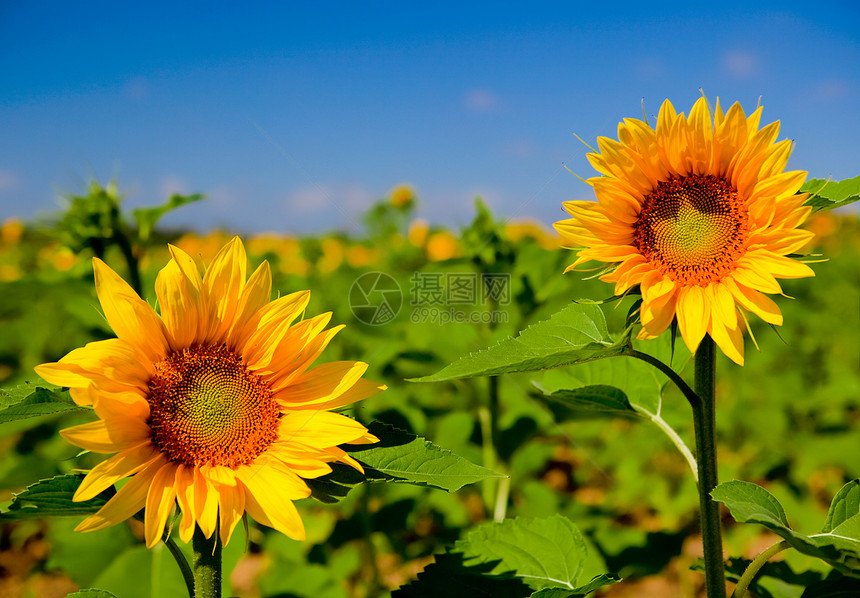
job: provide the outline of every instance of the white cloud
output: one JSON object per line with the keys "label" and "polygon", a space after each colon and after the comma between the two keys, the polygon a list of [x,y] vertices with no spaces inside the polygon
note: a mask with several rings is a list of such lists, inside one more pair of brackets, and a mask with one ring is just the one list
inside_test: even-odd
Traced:
{"label": "white cloud", "polygon": [[166,199],[174,194],[187,195],[191,193],[190,187],[184,179],[176,175],[168,175],[161,178],[158,183],[158,192],[160,196]]}
{"label": "white cloud", "polygon": [[515,140],[510,140],[505,142],[501,145],[500,150],[503,155],[511,156],[518,159],[524,160],[534,156],[536,149],[534,144],[531,140],[525,139],[519,139]]}
{"label": "white cloud", "polygon": [[504,195],[491,187],[478,186],[469,188],[455,188],[447,187],[427,190],[421,194],[421,201],[418,205],[418,214],[423,218],[431,222],[451,226],[467,225],[475,216],[475,197],[480,197],[484,203],[490,207],[491,211],[502,213],[504,206]]}
{"label": "white cloud", "polygon": [[646,57],[638,60],[636,64],[635,71],[638,76],[643,79],[650,80],[666,75],[667,71],[666,66],[662,61],[652,57]]}
{"label": "white cloud", "polygon": [[759,60],[754,54],[739,50],[731,50],[724,53],[721,60],[723,69],[729,74],[736,77],[748,77],[757,74]]}
{"label": "white cloud", "polygon": [[808,90],[812,98],[817,101],[826,101],[842,99],[849,95],[849,86],[845,80],[839,79],[829,79],[812,85]]}
{"label": "white cloud", "polygon": [[0,192],[13,191],[19,187],[21,180],[19,176],[12,171],[4,170],[0,170]]}
{"label": "white cloud", "polygon": [[482,88],[474,88],[466,92],[464,101],[467,108],[475,112],[485,113],[494,111],[498,106],[498,98],[492,91]]}
{"label": "white cloud", "polygon": [[218,187],[205,193],[206,197],[206,202],[214,212],[221,214],[226,214],[233,210],[237,209],[239,202],[239,195],[234,189],[227,187]]}
{"label": "white cloud", "polygon": [[150,92],[148,80],[142,76],[138,76],[130,79],[122,86],[122,94],[127,98],[134,101],[140,101],[147,98]]}
{"label": "white cloud", "polygon": [[492,211],[496,211],[500,210],[503,204],[502,194],[498,191],[491,188],[477,187],[467,190],[466,195],[471,206],[473,206],[476,198],[480,197],[484,204],[486,204]]}
{"label": "white cloud", "polygon": [[294,212],[302,214],[310,214],[320,212],[327,209],[331,206],[333,194],[333,190],[329,186],[321,185],[311,185],[299,188],[291,192],[284,200],[284,206],[288,212]]}
{"label": "white cloud", "polygon": [[345,186],[344,188],[339,190],[339,196],[343,198],[343,204],[346,211],[350,213],[363,212],[376,200],[382,198],[382,194],[375,195],[368,189],[359,185],[354,184]]}
{"label": "white cloud", "polygon": [[342,223],[348,223],[355,219],[356,215],[362,213],[376,200],[381,198],[383,194],[375,194],[365,187],[357,184],[327,184],[323,183],[305,186],[292,191],[285,198],[282,203],[287,211],[298,214],[316,214],[324,212],[328,213],[331,223],[335,225]]}

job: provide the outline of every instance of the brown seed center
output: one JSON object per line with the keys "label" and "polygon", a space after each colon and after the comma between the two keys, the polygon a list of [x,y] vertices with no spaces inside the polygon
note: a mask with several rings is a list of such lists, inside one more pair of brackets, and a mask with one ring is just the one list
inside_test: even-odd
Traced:
{"label": "brown seed center", "polygon": [[738,198],[736,190],[724,179],[711,175],[691,175],[662,182],[645,198],[638,221],[634,224],[634,244],[641,254],[670,279],[683,284],[704,286],[720,279],[734,270],[737,259],[745,253],[748,234],[748,211]]}
{"label": "brown seed center", "polygon": [[151,440],[171,461],[189,466],[208,464],[232,467],[250,463],[278,438],[279,409],[268,386],[242,364],[241,359],[224,346],[202,346],[176,351],[155,365],[155,373],[149,383],[149,391]]}

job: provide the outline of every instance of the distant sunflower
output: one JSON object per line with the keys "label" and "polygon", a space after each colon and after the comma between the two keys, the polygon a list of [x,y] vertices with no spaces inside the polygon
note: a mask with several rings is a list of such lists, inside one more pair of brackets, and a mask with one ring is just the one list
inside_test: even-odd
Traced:
{"label": "distant sunflower", "polygon": [[341,461],[361,470],[361,466],[337,446],[346,443],[370,443],[378,441],[360,423],[329,410],[373,395],[386,387],[362,378],[368,364],[343,360],[310,367],[342,326],[324,330],[332,313],[299,320],[309,301],[309,291],[296,292],[271,302],[271,273],[265,261],[246,281],[247,260],[242,242],[236,237],[221,250],[202,278],[191,256],[171,245],[172,259],[155,280],[160,316],[102,261],[94,259],[96,290],[106,318],[118,338],[90,343],[56,362],[39,365],[35,371],[49,382],[68,387],[77,405],[92,405],[99,420],[61,431],[70,443],[97,453],[117,453],[88,472],[73,499],[88,500],[123,478],[131,477],[99,511],[79,524],[78,531],[91,531],[117,524],[144,508],[146,545],[152,547],[161,539],[168,516],[177,502],[182,512],[179,536],[189,542],[197,524],[208,539],[217,529],[224,544],[245,512],[259,522],[298,540],[304,538],[303,523],[292,501],[307,497],[311,492],[302,478],[316,478],[331,471],[330,462]]}
{"label": "distant sunflower", "polygon": [[808,195],[796,193],[808,174],[802,171],[783,172],[791,150],[790,140],[776,142],[779,121],[759,129],[761,106],[748,117],[737,102],[724,115],[718,100],[713,115],[704,97],[697,100],[687,118],[666,99],[659,112],[656,130],[645,122],[628,118],[618,125],[618,141],[602,137],[598,139],[599,153],[588,153],[589,161],[603,176],[589,179],[598,201],[569,201],[563,207],[573,218],[555,223],[566,245],[579,248],[578,258],[568,271],[590,260],[616,264],[601,280],[615,283],[616,296],[639,284],[642,298],[640,339],[657,338],[676,319],[685,344],[694,352],[707,332],[727,356],[743,365],[743,334],[747,310],[771,324],[782,325],[781,311],[765,293],[782,293],[777,279],[815,276],[808,266],[786,256],[804,246],[814,234],[797,228],[811,212],[803,204]]}

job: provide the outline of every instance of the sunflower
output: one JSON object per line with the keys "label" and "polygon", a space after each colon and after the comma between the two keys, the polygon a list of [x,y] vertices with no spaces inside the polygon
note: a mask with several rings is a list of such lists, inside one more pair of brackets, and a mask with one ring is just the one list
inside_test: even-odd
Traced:
{"label": "sunflower", "polygon": [[225,544],[244,513],[294,539],[304,539],[303,523],[292,501],[310,496],[305,480],[331,472],[330,462],[344,462],[361,471],[361,465],[337,446],[345,443],[360,444],[378,441],[362,424],[330,410],[373,395],[386,387],[361,377],[368,364],[342,360],[310,367],[343,325],[324,330],[332,313],[301,319],[310,297],[306,290],[271,300],[271,273],[265,261],[246,281],[247,260],[242,242],[236,237],[223,248],[202,277],[190,255],[171,245],[171,261],[158,275],[155,286],[161,317],[103,262],[94,258],[96,291],[106,319],[118,338],[89,343],[55,362],[37,366],[36,372],[48,382],[68,387],[76,404],[92,406],[99,420],[63,430],[61,435],[75,446],[98,453],[117,453],[90,470],[73,497],[77,502],[89,499],[122,479],[130,478],[100,510],[82,522],[76,530],[89,532],[117,524],[145,508],[145,539],[150,548],[161,539],[166,522],[177,502],[182,514],[178,535],[187,543],[197,525],[208,539],[217,531]]}
{"label": "sunflower", "polygon": [[696,101],[688,117],[677,113],[668,99],[661,105],[655,130],[647,122],[626,118],[618,127],[618,141],[602,137],[598,139],[599,152],[587,154],[592,166],[603,175],[586,181],[594,188],[598,202],[568,201],[563,208],[574,217],[554,224],[567,246],[579,248],[578,258],[566,271],[590,260],[611,263],[613,268],[600,279],[614,283],[617,296],[638,285],[642,296],[639,339],[658,337],[675,319],[686,345],[693,352],[707,333],[730,359],[743,365],[743,335],[749,311],[774,326],[783,324],[781,312],[769,295],[783,292],[776,279],[815,276],[811,268],[787,256],[807,244],[814,234],[797,228],[811,212],[803,204],[808,195],[796,193],[808,174],[802,171],[784,171],[791,149],[790,140],[777,141],[779,121],[760,128],[761,106],[747,117],[737,102],[724,115],[718,100],[713,114],[704,97]]}

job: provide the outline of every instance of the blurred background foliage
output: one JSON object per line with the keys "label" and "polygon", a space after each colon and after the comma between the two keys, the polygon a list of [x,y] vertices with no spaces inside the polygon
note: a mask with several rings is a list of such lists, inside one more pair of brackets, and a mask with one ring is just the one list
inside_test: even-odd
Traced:
{"label": "blurred background foliage", "polygon": [[[269,260],[276,294],[311,288],[310,315],[332,310],[334,323],[347,325],[326,351],[323,360],[360,359],[371,364],[367,377],[387,383],[389,390],[356,406],[350,414],[362,421],[381,420],[424,437],[472,461],[509,474],[510,483],[491,480],[455,493],[398,484],[362,484],[337,504],[325,505],[308,498],[300,504],[309,539],[300,543],[252,524],[246,540],[241,530],[224,552],[232,595],[329,598],[384,596],[410,580],[473,525],[497,516],[547,516],[560,512],[576,522],[591,544],[592,570],[615,572],[629,581],[603,590],[601,596],[694,595],[701,576],[688,570],[697,557],[697,494],[687,464],[658,429],[642,421],[586,419],[558,423],[533,389],[541,374],[416,385],[404,380],[433,373],[457,358],[545,319],[576,298],[602,299],[612,294],[610,286],[579,273],[561,275],[574,256],[543,223],[502,220],[478,200],[474,222],[460,230],[445,229],[412,217],[418,198],[410,187],[401,185],[367,211],[363,235],[332,233],[297,237],[281,231],[244,238],[252,265]],[[816,278],[783,282],[786,298],[777,299],[786,321],[777,333],[760,321],[751,324],[760,352],[747,340],[747,362],[741,369],[722,356],[718,366],[718,430],[721,480],[744,479],[768,487],[786,507],[797,530],[811,533],[822,519],[833,496],[845,482],[860,475],[860,308],[860,225],[855,211],[816,213],[805,226],[818,234],[806,253],[820,253],[828,260],[814,265]],[[201,196],[174,196],[163,206],[124,215],[116,185],[93,184],[84,196],[71,198],[67,211],[50,223],[3,222],[0,231],[0,383],[5,388],[36,379],[32,366],[57,359],[86,342],[114,336],[100,314],[92,280],[91,257],[100,256],[155,303],[154,278],[169,258],[167,242],[177,245],[205,265],[234,233],[170,231],[156,227],[159,216]],[[87,535],[72,532],[76,519],[52,519],[3,524],[0,539],[0,596],[62,596],[76,588],[100,587],[125,598],[182,594],[184,586],[167,552],[144,549],[137,521]],[[56,433],[88,417],[67,414],[0,425],[0,502],[38,479],[93,466],[99,457],[81,456]],[[434,306],[474,318],[474,323],[430,321],[416,290],[417,278],[449,274],[508,274],[509,298]],[[356,319],[349,302],[355,280],[369,271],[393,276],[402,291],[400,312],[384,325],[368,325]],[[727,551],[749,558],[774,541],[754,526],[736,526],[727,518]],[[689,409],[681,394],[671,387],[664,398],[662,416],[693,446]],[[488,396],[497,395],[499,416],[494,452],[486,447]],[[632,299],[604,306],[611,332],[620,332]],[[826,572],[825,565],[797,554],[787,554],[788,566]]]}

